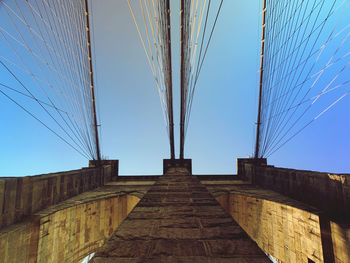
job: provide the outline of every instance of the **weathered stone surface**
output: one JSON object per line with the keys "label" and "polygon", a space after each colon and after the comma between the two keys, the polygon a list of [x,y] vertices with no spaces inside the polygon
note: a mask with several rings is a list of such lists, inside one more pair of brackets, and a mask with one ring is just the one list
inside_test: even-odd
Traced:
{"label": "weathered stone surface", "polygon": [[[303,262],[307,263],[309,258],[315,262],[324,262],[323,256],[321,234],[318,211],[310,208],[296,201],[290,199],[268,190],[257,189],[256,191],[234,192],[224,195],[218,196],[217,199],[232,216],[235,220],[263,250],[282,262]],[[253,192],[260,192],[260,195],[255,193]],[[266,197],[263,200],[262,196]]]}
{"label": "weathered stone surface", "polygon": [[0,228],[2,228],[21,221],[27,217],[51,205],[53,205],[68,199],[84,192],[89,191],[101,186],[110,181],[117,176],[116,172],[118,172],[117,161],[108,161],[108,163],[99,168],[85,168],[78,170],[32,176],[0,178]]}
{"label": "weathered stone surface", "polygon": [[[39,176],[18,178],[0,178],[0,225],[7,226],[0,229],[0,262],[77,262],[100,247],[106,238],[111,237],[108,246],[100,250],[95,258],[95,262],[259,262],[268,262],[251,238],[265,251],[284,262],[307,262],[308,258],[316,262],[350,263],[350,226],[328,217],[333,209],[344,214],[348,196],[348,176],[276,168],[269,166],[256,170],[252,163],[242,165],[239,169],[247,174],[248,179],[256,171],[266,179],[266,184],[272,184],[280,193],[255,185],[244,177],[229,175],[211,175],[189,176],[184,168],[170,171],[167,176],[114,176],[114,180],[108,182],[113,167],[109,166],[105,167],[103,178],[98,174],[93,172],[94,168]],[[328,214],[323,213],[321,205],[316,210],[307,204],[310,194],[327,208]],[[304,195],[293,196],[295,191],[304,192],[312,186],[312,190]],[[123,222],[115,233],[118,226],[128,214],[128,220]],[[132,209],[139,199],[143,199],[138,206]],[[322,180],[332,180],[323,185]],[[220,201],[222,208],[212,197]],[[332,203],[340,201],[336,206],[332,207]],[[104,186],[97,188],[102,182]],[[327,190],[330,196],[327,200]],[[338,211],[342,206],[344,211]],[[226,208],[231,216],[222,207]]]}
{"label": "weathered stone surface", "polygon": [[316,207],[326,213],[328,217],[342,222],[350,223],[350,174],[336,174],[303,170],[279,168],[261,163],[255,165],[253,159],[238,159],[239,175],[240,178],[250,178],[259,186],[275,191],[284,195],[305,203]]}
{"label": "weathered stone surface", "polygon": [[338,263],[349,263],[350,261],[350,226],[348,225],[339,224],[335,222],[330,222],[332,242],[334,252],[335,262]]}
{"label": "weathered stone surface", "polygon": [[[262,162],[256,163],[251,159],[238,159],[239,175],[241,179],[250,178],[256,185],[247,185],[235,189],[233,194],[228,194],[229,198],[220,197],[220,201],[224,207],[231,209],[230,213],[248,233],[252,234],[252,229],[256,228],[254,220],[261,220],[263,215],[269,218],[266,225],[260,224],[261,233],[255,236],[261,241],[265,239],[273,240],[274,245],[266,247],[253,237],[264,250],[276,257],[283,258],[287,261],[293,262],[296,255],[296,262],[307,262],[307,257],[316,262],[350,262],[350,174],[335,174],[301,170],[278,168]],[[217,196],[233,187],[226,186],[221,190],[211,188]],[[247,199],[258,199],[250,202],[238,202],[239,192]],[[274,230],[281,229],[277,232],[270,231],[268,227],[271,221],[276,226]],[[284,229],[288,229],[296,235],[288,236]],[[309,205],[316,207],[319,212],[310,211]],[[243,220],[249,213],[250,222]],[[231,203],[232,197],[239,206]],[[281,220],[288,223],[288,226],[281,224]],[[260,205],[259,215],[255,207]],[[288,214],[288,220],[280,216]],[[267,229],[270,236],[264,235]],[[282,243],[284,248],[277,249]],[[295,254],[287,252],[295,250]],[[290,219],[292,214],[295,219]],[[277,210],[277,214],[272,211]]]}
{"label": "weathered stone surface", "polygon": [[51,206],[35,214],[25,222],[9,226],[0,230],[0,262],[4,263],[35,262],[41,263],[58,262],[73,263],[78,262],[101,246],[106,238],[110,237],[124,219],[140,199],[138,197],[118,192],[118,188],[112,192],[110,186],[106,189],[102,188],[92,192],[87,192],[53,206]]}
{"label": "weathered stone surface", "polygon": [[224,209],[220,205],[200,182],[197,177],[188,175],[186,170],[170,169],[167,174],[159,178],[107,242],[96,252],[93,262],[269,262],[266,256]]}

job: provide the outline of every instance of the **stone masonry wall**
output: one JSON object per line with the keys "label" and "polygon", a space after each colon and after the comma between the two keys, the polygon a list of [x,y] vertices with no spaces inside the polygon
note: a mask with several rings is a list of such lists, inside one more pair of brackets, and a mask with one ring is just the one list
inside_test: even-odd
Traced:
{"label": "stone masonry wall", "polygon": [[175,168],[172,174],[170,168],[166,175],[161,176],[145,195],[112,236],[96,253],[92,263],[133,262],[191,262],[202,263],[255,262],[270,262],[267,257],[223,208],[200,182],[196,176],[192,176],[187,173],[180,172]]}
{"label": "stone masonry wall", "polygon": [[53,263],[57,262],[72,263],[80,262],[85,257],[93,252],[103,244],[104,240],[111,236],[111,235],[130,212],[140,199],[131,195],[117,195],[108,197],[102,196],[98,196],[94,200],[94,194],[88,192],[80,197],[70,199],[59,204],[48,208],[32,215],[30,220],[4,228],[0,232],[0,262],[5,263]]}
{"label": "stone masonry wall", "polygon": [[350,174],[335,174],[301,170],[279,168],[269,165],[260,164],[256,165],[251,159],[238,159],[240,169],[238,175],[242,178],[251,178],[254,183],[265,188],[269,189],[316,207],[326,213],[331,217],[341,221],[350,222]]}
{"label": "stone masonry wall", "polygon": [[259,198],[256,196],[233,193],[230,193],[216,197],[219,202],[231,215],[234,219],[263,250],[281,262],[290,263],[300,262],[301,263],[308,263],[310,259],[317,263],[323,262],[323,256],[321,236],[321,232],[319,222],[319,215],[305,208],[298,208],[287,204]]}
{"label": "stone masonry wall", "polygon": [[315,207],[320,210],[319,222],[323,238],[323,249],[328,252],[326,262],[350,263],[350,174],[336,174],[292,169],[278,168],[270,165],[266,165],[266,160],[262,160],[257,163],[250,159],[238,159],[238,175],[239,177],[263,188],[272,190],[281,194]]}
{"label": "stone masonry wall", "polygon": [[0,229],[22,220],[26,217],[49,206],[65,200],[79,194],[96,188],[111,180],[115,171],[112,165],[108,164],[98,168],[85,168],[78,170],[56,173],[33,176],[0,178]]}

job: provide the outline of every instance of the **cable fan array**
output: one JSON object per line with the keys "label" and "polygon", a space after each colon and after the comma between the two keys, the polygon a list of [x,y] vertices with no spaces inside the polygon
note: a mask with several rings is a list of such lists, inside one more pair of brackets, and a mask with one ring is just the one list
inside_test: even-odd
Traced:
{"label": "cable fan array", "polygon": [[10,1],[0,1],[0,77],[0,93],[23,110],[84,157],[95,159],[99,159],[98,137],[94,119],[93,105],[94,101],[92,71],[90,66],[91,54],[89,34],[89,19],[87,9],[87,1],[81,0],[31,0],[23,1],[14,0]]}
{"label": "cable fan array", "polygon": [[[172,87],[171,49],[170,18],[170,11],[169,0],[141,0],[136,4],[131,5],[130,0],[128,0],[128,4],[130,11],[138,32],[139,37],[147,58],[147,60],[155,80],[161,103],[164,120],[166,124],[170,145],[171,158],[175,158],[174,145],[174,131],[173,110]],[[141,21],[137,21],[136,17],[142,17]],[[140,28],[139,24],[144,26]]]}
{"label": "cable fan array", "polygon": [[[217,5],[218,2],[209,0],[204,0],[200,1],[196,0],[181,0],[180,12],[181,20],[181,73],[181,98],[180,121],[180,158],[184,159],[184,150],[185,136],[187,131],[190,115],[194,93],[202,66],[212,37],[223,2],[223,0]],[[214,21],[209,20],[211,12],[215,12]],[[207,29],[210,28],[209,32],[207,35]]]}
{"label": "cable fan array", "polygon": [[350,45],[349,41],[350,31],[350,0],[314,0],[310,1],[298,0],[289,1],[269,0],[264,0],[263,21],[262,56],[260,87],[260,102],[258,121],[257,140],[255,157],[268,157],[284,145],[335,105],[350,93]]}

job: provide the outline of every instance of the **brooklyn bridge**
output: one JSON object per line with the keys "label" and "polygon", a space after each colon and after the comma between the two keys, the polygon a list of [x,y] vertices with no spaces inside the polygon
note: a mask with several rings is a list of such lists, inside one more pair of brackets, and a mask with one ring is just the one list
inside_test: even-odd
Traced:
{"label": "brooklyn bridge", "polygon": [[[39,153],[44,164],[51,151],[56,153],[52,166],[66,159],[84,158],[87,168],[30,176],[0,177],[0,262],[272,262],[329,262],[350,263],[350,175],[342,172],[347,166],[349,136],[341,137],[340,133],[348,130],[350,79],[350,0],[263,0],[247,3],[231,0],[95,0],[0,0],[0,95],[2,131],[2,167],[25,168],[21,159],[10,156],[21,155],[15,141],[25,140],[33,146],[26,151],[27,159]],[[209,141],[221,136],[228,146],[234,141],[240,151],[235,165],[232,157],[232,174],[198,172],[196,158],[191,157],[190,140],[203,152],[211,156],[210,163],[200,162],[203,167],[215,167],[226,154],[225,146],[205,148],[203,140]],[[123,174],[123,158],[106,158],[109,154],[117,155],[124,143],[131,154],[157,155],[162,166],[162,173],[130,175]],[[316,161],[321,169],[325,164],[315,156],[321,151],[329,158],[337,159],[338,166],[332,163],[328,172],[276,167],[270,162],[297,140],[304,143],[295,144],[301,157],[290,155],[288,160],[302,159],[306,162]],[[232,127],[237,130],[249,123],[249,115],[242,110],[245,103],[254,114],[254,136],[248,137],[246,129],[237,138],[218,126],[213,128],[209,121],[209,112],[222,107],[228,112],[238,114]],[[135,111],[141,116],[137,121],[147,124],[136,131],[135,141],[164,140],[167,144],[150,144],[143,154],[140,145],[133,149],[130,142],[119,141],[120,148],[109,149],[113,141],[121,137],[122,131],[135,134],[135,130],[125,130]],[[112,94],[132,93],[132,103],[126,103],[129,111],[100,110],[104,103],[117,104],[118,97],[108,95],[102,98],[99,93]],[[163,135],[148,118],[153,109],[145,101],[154,91],[160,100],[157,122],[164,121]],[[102,78],[118,71],[125,75],[126,83],[115,83],[109,89]],[[240,42],[251,27],[252,17],[260,23],[255,27],[257,45],[250,48],[251,40]],[[342,120],[339,133],[327,132],[327,139],[320,134],[332,126],[335,119]],[[309,140],[299,140],[308,134],[315,139],[314,155],[310,155]],[[50,135],[49,152],[42,151],[38,144]],[[120,28],[113,44],[106,40],[115,26]],[[253,139],[248,158],[240,144]],[[106,63],[117,51],[125,60]],[[143,170],[147,162],[135,162],[129,168]],[[237,52],[234,69],[224,63],[233,58],[233,51]],[[142,89],[132,91],[129,85],[134,79]],[[245,19],[244,8],[250,12],[255,8],[259,12]],[[244,67],[255,70],[256,75],[244,75]],[[337,143],[341,148],[339,156],[330,148]],[[213,113],[215,121],[223,120],[225,116]],[[317,126],[328,114],[327,126]],[[205,97],[198,95],[205,88],[211,91]],[[206,130],[213,132],[212,138],[203,138]],[[108,52],[97,43],[113,46]],[[256,105],[250,105],[252,95],[256,93]],[[36,140],[28,140],[27,134],[37,135]],[[130,34],[135,41],[121,41]],[[253,55],[257,68],[248,62]],[[120,22],[114,25],[109,15]],[[140,74],[139,64],[146,65]],[[149,127],[153,135],[147,139]],[[231,43],[219,46],[218,41]],[[103,22],[96,26],[96,18]],[[220,86],[230,87],[225,92]],[[219,102],[211,105],[217,97]],[[34,166],[41,167],[39,161]]]}

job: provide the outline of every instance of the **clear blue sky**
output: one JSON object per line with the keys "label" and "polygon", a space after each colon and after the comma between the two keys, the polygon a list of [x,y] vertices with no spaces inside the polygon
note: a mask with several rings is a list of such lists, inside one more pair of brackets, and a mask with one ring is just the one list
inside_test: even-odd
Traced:
{"label": "clear blue sky", "polygon": [[[225,0],[196,90],[185,147],[185,158],[192,158],[194,173],[204,174],[215,173],[236,173],[235,158],[252,156],[255,139],[255,130],[258,90],[258,75],[260,44],[261,5],[256,1],[239,1]],[[126,0],[100,0],[92,2],[96,59],[95,74],[97,81],[97,94],[99,118],[101,125],[101,142],[103,155],[109,159],[120,159],[120,174],[160,174],[162,170],[162,158],[169,158],[169,147],[159,99],[155,84],[128,8]],[[81,168],[89,162],[60,141],[15,105],[0,95],[0,118],[1,122],[0,141],[1,148],[0,165],[0,176],[21,176]],[[350,144],[350,97],[346,97],[335,107],[311,125],[301,134],[269,158],[268,163],[273,165],[293,168],[339,172],[350,172],[349,152]],[[173,78],[175,114],[176,149],[178,153],[179,105],[179,17],[177,1],[172,1]]]}

